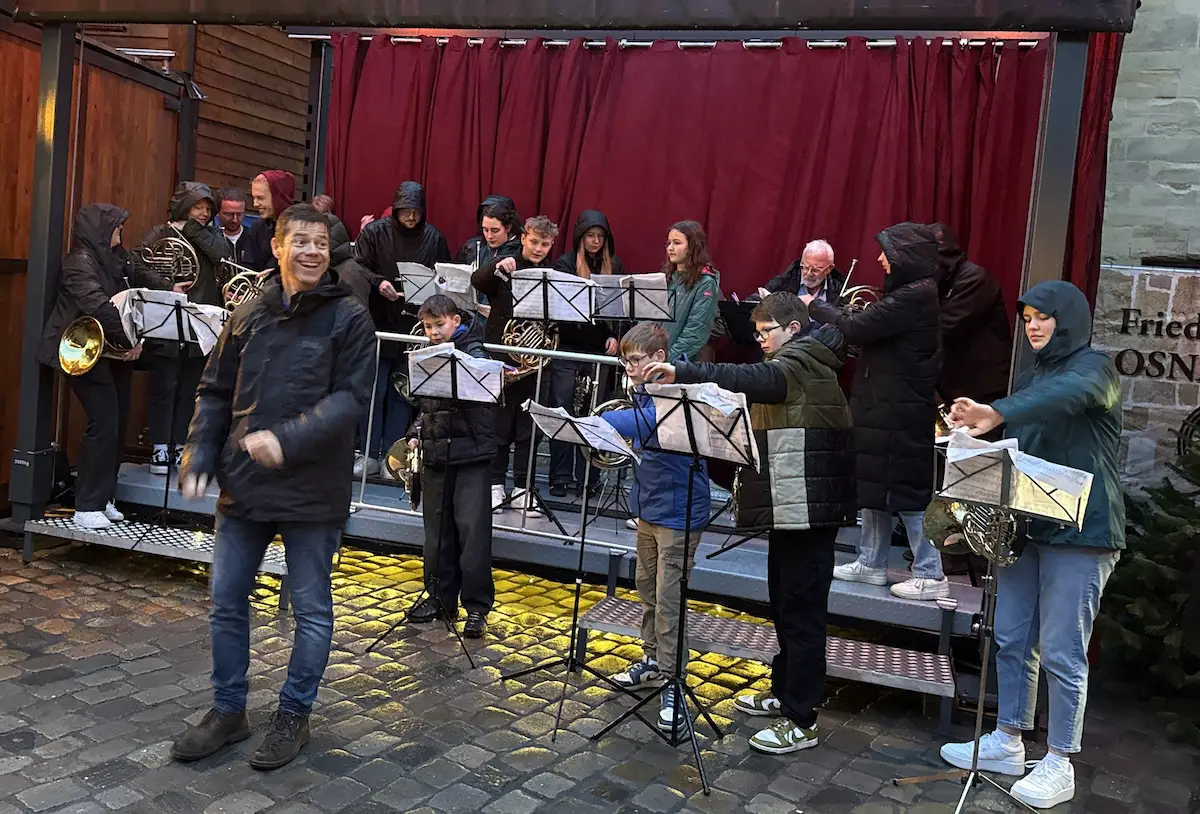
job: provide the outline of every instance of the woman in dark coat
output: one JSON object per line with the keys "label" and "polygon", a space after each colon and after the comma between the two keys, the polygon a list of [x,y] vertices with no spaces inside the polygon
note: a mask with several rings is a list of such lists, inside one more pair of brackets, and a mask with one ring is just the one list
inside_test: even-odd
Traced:
{"label": "woman in dark coat", "polygon": [[900,223],[876,235],[883,252],[878,257],[887,275],[883,299],[857,313],[849,313],[804,295],[813,320],[839,327],[849,344],[860,347],[851,399],[859,508],[862,512],[862,534],[858,559],[833,571],[837,579],[880,585],[887,584],[887,558],[895,514],[901,515],[914,556],[912,578],[892,587],[892,593],[906,599],[934,599],[948,595],[949,586],[942,570],[940,556],[924,533],[923,515],[932,497],[935,467],[934,430],[937,415],[935,393],[940,371],[938,291],[935,278],[938,265],[938,244],[932,229],[924,224]]}

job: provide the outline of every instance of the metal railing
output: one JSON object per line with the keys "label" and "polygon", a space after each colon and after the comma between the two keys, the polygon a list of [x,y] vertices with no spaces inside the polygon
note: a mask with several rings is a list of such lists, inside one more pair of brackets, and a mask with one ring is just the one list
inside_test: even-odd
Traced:
{"label": "metal railing", "polygon": [[[509,354],[516,353],[593,365],[593,383],[589,410],[596,408],[601,372],[604,366],[618,367],[622,364],[616,357],[536,348],[515,347],[499,344],[484,343],[484,348],[494,354]],[[584,499],[579,508],[579,531],[574,534],[569,534],[549,508],[544,506],[548,518],[558,529],[558,533],[528,527],[529,517],[523,506],[516,507],[521,517],[521,526],[493,523],[492,529],[521,533],[569,543],[581,541],[588,525],[587,503]],[[363,453],[366,458],[370,458],[370,441],[374,427],[376,395],[379,388],[380,362],[383,342],[396,342],[411,345],[428,345],[430,340],[423,336],[376,331],[377,341],[374,378]],[[420,511],[370,502],[366,499],[367,469],[364,463],[359,480],[358,500],[351,502],[352,509],[367,509],[391,514],[424,517]],[[528,465],[522,498],[523,504],[533,493],[536,453],[539,431],[535,423],[531,431]],[[586,465],[582,487],[586,496],[594,466],[585,457]],[[545,365],[541,365],[536,370],[535,394],[541,394]],[[607,547],[633,550],[629,547],[616,543],[605,543]],[[593,507],[599,517],[599,506]],[[381,454],[386,456],[386,450],[380,449]]]}

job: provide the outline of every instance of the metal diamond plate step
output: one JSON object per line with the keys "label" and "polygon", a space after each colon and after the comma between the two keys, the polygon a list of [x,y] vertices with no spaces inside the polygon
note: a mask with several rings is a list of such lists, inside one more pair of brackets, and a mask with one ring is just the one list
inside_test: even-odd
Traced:
{"label": "metal diamond plate step", "polygon": [[[827,672],[831,677],[919,692],[929,695],[952,698],[955,690],[953,673],[948,656],[829,636],[826,643]],[[707,614],[689,611],[687,617],[689,645],[693,650],[718,653],[732,657],[749,659],[769,664],[779,650],[773,626],[715,617]],[[580,628],[636,637],[640,635],[642,607],[638,602],[605,597],[580,617]]]}
{"label": "metal diamond plate step", "polygon": [[[101,530],[90,530],[77,527],[71,517],[55,517],[25,522],[25,531],[34,534],[140,552],[196,562],[213,563],[213,533],[154,526],[143,523],[126,521]],[[259,572],[282,576],[288,573],[283,545],[268,545]]]}

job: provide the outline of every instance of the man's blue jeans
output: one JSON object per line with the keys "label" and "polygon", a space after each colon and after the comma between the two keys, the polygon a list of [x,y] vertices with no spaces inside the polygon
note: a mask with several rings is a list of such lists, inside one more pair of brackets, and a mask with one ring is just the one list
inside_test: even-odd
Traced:
{"label": "man's blue jeans", "polygon": [[332,561],[340,543],[345,521],[333,523],[295,522],[255,522],[218,513],[216,517],[213,566],[211,573],[211,599],[210,624],[213,666],[214,709],[227,715],[245,710],[248,687],[247,674],[249,663],[249,599],[263,555],[277,533],[284,539],[291,601],[297,628],[286,681],[280,693],[280,709],[294,714],[309,715],[329,657],[333,627],[333,608],[331,590]]}
{"label": "man's blue jeans", "polygon": [[998,570],[994,636],[997,647],[998,722],[1005,726],[1027,731],[1033,728],[1040,667],[1048,676],[1048,746],[1066,755],[1080,751],[1089,672],[1087,652],[1103,589],[1120,556],[1120,551],[1107,549],[1029,544],[1015,564]]}

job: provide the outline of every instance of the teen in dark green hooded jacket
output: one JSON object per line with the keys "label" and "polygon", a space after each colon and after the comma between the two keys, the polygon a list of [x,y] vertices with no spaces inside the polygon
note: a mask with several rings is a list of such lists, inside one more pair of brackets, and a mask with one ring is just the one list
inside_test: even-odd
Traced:
{"label": "teen in dark green hooded jacket", "polygon": [[[1068,756],[1080,750],[1088,677],[1088,646],[1103,589],[1125,545],[1125,512],[1117,475],[1117,453],[1122,424],[1119,378],[1111,358],[1089,347],[1092,324],[1089,304],[1081,291],[1069,283],[1054,280],[1031,288],[1019,303],[1027,339],[1037,361],[1017,379],[1012,394],[989,405],[957,398],[951,414],[952,425],[965,426],[976,436],[1005,423],[1007,436],[1018,440],[1020,449],[1042,459],[1093,473],[1094,478],[1082,528],[1048,521],[1031,521],[1028,544],[1016,563],[999,571],[995,627],[999,705],[998,728],[981,739],[979,769],[1024,775],[1024,747],[1019,733],[1032,729],[1040,668],[1048,677],[1049,712],[1047,756],[1011,788],[1014,797],[1036,808],[1048,808],[1074,797],[1074,771]],[[944,745],[942,757],[959,768],[971,768],[973,743]]]}

